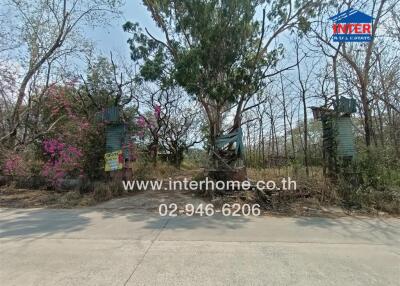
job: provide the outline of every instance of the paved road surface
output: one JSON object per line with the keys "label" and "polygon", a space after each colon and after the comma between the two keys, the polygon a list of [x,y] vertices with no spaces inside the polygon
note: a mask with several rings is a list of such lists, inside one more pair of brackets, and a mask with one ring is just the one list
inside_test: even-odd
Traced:
{"label": "paved road surface", "polygon": [[209,285],[394,285],[400,285],[400,219],[388,219],[343,218],[339,219],[316,218],[234,217],[180,217],[166,218],[143,211],[102,209],[48,210],[40,209],[22,210],[0,209],[0,284],[5,286],[12,285]]}

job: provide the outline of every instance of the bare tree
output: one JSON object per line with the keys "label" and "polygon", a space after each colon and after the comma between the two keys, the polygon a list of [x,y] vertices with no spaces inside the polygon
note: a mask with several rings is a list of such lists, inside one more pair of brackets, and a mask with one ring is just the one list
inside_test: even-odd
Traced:
{"label": "bare tree", "polygon": [[299,91],[303,109],[303,137],[304,143],[303,147],[304,155],[304,163],[306,170],[307,177],[309,174],[309,163],[308,142],[308,131],[307,98],[307,94],[309,90],[309,84],[312,74],[308,67],[306,63],[304,65],[304,69],[301,68],[300,61],[300,57],[301,49],[300,51],[299,41],[296,41],[295,45],[297,62],[299,63],[297,66],[297,76],[299,88]]}
{"label": "bare tree", "polygon": [[[8,0],[6,5],[12,10],[15,11],[15,15],[11,15],[9,20],[11,24],[8,28],[13,29],[14,35],[22,44],[22,50],[26,52],[20,65],[24,67],[24,71],[19,84],[17,95],[9,122],[9,135],[12,142],[16,138],[22,112],[28,86],[45,65],[49,68],[54,61],[59,58],[64,57],[78,51],[81,47],[78,44],[80,39],[78,30],[82,24],[96,25],[102,22],[110,13],[116,13],[121,1],[103,0],[95,0],[87,1],[73,0],[69,1],[65,0],[58,0],[54,1],[46,0],[22,1],[18,0]],[[10,19],[14,16],[16,20]]]}
{"label": "bare tree", "polygon": [[183,154],[198,143],[202,142],[202,138],[200,130],[201,117],[198,111],[198,107],[193,106],[193,102],[185,102],[183,94],[180,95],[181,100],[169,109],[170,116],[164,118],[161,142],[162,147],[169,152],[172,158],[171,158],[175,166],[179,168],[183,159]]}

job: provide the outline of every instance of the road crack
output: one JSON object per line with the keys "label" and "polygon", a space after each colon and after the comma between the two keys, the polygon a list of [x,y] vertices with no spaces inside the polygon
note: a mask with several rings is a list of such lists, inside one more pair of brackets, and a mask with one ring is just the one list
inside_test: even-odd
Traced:
{"label": "road crack", "polygon": [[127,280],[125,281],[124,286],[128,285],[127,284],[131,279],[140,265],[141,265],[144,260],[145,257],[154,243],[156,241],[157,241],[161,233],[165,228],[170,220],[170,218],[168,218],[160,229],[160,230],[157,234],[153,240],[151,240],[150,244],[145,251],[143,255],[139,261],[134,268]]}

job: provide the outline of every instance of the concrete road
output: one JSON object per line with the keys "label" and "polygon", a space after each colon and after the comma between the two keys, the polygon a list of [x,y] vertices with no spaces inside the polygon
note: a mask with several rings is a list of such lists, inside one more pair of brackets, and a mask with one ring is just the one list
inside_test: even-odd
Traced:
{"label": "concrete road", "polygon": [[343,218],[337,219],[300,217],[296,218],[256,217],[186,217],[182,216],[166,218],[145,211],[98,209],[51,210],[39,209],[23,210],[0,209],[0,285],[189,285],[400,285],[400,219]]}

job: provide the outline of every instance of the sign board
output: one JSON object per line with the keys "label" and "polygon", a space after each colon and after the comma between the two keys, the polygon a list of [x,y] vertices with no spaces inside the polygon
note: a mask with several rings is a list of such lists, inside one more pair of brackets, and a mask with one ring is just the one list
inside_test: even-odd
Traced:
{"label": "sign board", "polygon": [[332,36],[334,42],[368,42],[372,41],[372,27],[373,17],[370,16],[364,13],[351,8],[330,18],[330,20],[334,21],[333,28],[333,38]]}
{"label": "sign board", "polygon": [[119,151],[116,151],[108,153],[105,154],[105,170],[106,172],[119,170],[123,169],[123,162],[124,162],[122,150],[117,150]]}

